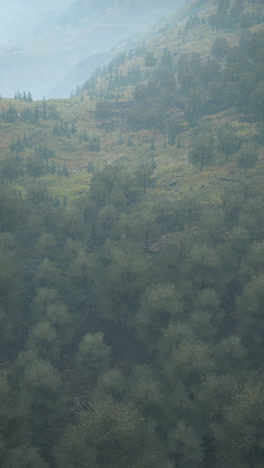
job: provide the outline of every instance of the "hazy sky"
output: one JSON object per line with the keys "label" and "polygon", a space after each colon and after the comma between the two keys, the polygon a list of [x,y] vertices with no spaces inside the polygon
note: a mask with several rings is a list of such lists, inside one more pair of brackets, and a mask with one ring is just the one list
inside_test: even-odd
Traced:
{"label": "hazy sky", "polygon": [[146,27],[145,23],[152,24],[162,15],[167,13],[166,7],[173,9],[184,0],[119,0],[8,0],[2,2],[0,14],[0,94],[4,97],[13,97],[16,90],[32,91],[33,98],[40,99],[43,95],[48,96],[56,84],[61,81],[71,68],[81,61],[96,53],[109,50],[118,42],[141,31]]}
{"label": "hazy sky", "polygon": [[30,39],[35,33],[39,24],[42,23],[43,19],[49,16],[52,16],[52,12],[58,12],[66,9],[71,4],[71,0],[47,0],[43,1],[39,0],[9,0],[1,5],[0,22],[0,37],[1,45],[14,45],[19,41],[23,41]]}

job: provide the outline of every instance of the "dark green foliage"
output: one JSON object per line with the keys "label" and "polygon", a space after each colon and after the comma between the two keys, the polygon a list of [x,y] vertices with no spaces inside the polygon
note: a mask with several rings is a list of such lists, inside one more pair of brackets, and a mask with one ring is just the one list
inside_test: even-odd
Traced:
{"label": "dark green foliage", "polygon": [[263,145],[264,143],[264,124],[260,124],[258,130],[257,138],[255,139],[257,139],[257,143],[260,143],[258,144]]}
{"label": "dark green foliage", "polygon": [[69,426],[66,430],[61,444],[55,451],[55,456],[58,467],[72,468],[76,467],[76,462],[80,468],[88,466],[96,468],[102,467],[119,468],[126,466],[133,468],[140,466],[143,468],[152,467],[161,467],[163,460],[159,453],[160,449],[157,445],[157,441],[152,427],[146,422],[138,409],[132,403],[115,402],[109,397],[102,400],[96,400],[92,402],[89,410],[82,411],[79,416],[79,420],[76,426]]}
{"label": "dark green foliage", "polygon": [[228,160],[230,155],[231,155],[237,151],[240,145],[239,141],[235,133],[234,129],[231,128],[227,126],[223,126],[221,127],[220,127],[217,134],[218,146],[221,153],[226,156],[227,161]]}
{"label": "dark green foliage", "polygon": [[[28,466],[99,467],[170,467],[180,462],[182,467],[202,467],[215,463],[225,467],[250,461],[257,466],[262,460],[261,444],[258,437],[262,430],[261,382],[250,369],[252,361],[258,372],[259,358],[263,352],[261,315],[263,298],[263,236],[264,218],[260,209],[264,199],[249,181],[224,193],[222,207],[200,202],[195,194],[186,194],[184,199],[170,201],[167,196],[155,192],[155,164],[151,156],[141,156],[130,165],[128,160],[96,172],[92,180],[89,193],[76,204],[54,205],[45,187],[38,183],[29,190],[27,200],[19,200],[8,190],[2,192],[0,209],[2,232],[0,239],[1,270],[0,275],[1,302],[0,317],[3,367],[11,360],[10,380],[6,372],[0,388],[3,404],[1,408],[2,466],[15,466],[18,456],[23,456]],[[216,132],[218,145],[224,155],[234,152],[237,142],[231,129],[223,126]],[[204,125],[195,130],[194,149],[202,140],[205,149],[208,141],[215,147],[211,128]],[[8,424],[15,428],[12,437],[6,428]],[[240,151],[244,152],[249,144],[245,142]],[[26,257],[23,245],[29,245]]]}
{"label": "dark green foliage", "polygon": [[180,462],[182,466],[197,468],[203,467],[203,455],[202,440],[201,436],[198,431],[196,431],[185,423],[182,419],[175,427],[170,430],[167,437],[167,443],[169,452],[171,456],[176,462]]}
{"label": "dark green foliage", "polygon": [[46,171],[46,166],[45,162],[39,155],[35,154],[36,155],[32,155],[28,156],[26,161],[25,166],[27,173],[35,179],[39,177],[45,173]]}
{"label": "dark green foliage", "polygon": [[228,24],[226,16],[219,13],[215,13],[209,17],[209,25],[214,29],[218,30],[227,28]]}
{"label": "dark green foliage", "polygon": [[30,137],[28,137],[24,132],[23,138],[22,138],[19,136],[18,135],[15,142],[12,138],[12,141],[9,147],[10,147],[10,150],[13,154],[14,152],[17,154],[21,153],[25,148],[31,148],[32,146],[32,142]]}
{"label": "dark green foliage", "polygon": [[217,452],[217,457],[219,461],[219,466],[230,467],[252,466],[261,467],[261,457],[263,453],[261,443],[263,435],[263,385],[262,377],[260,382],[254,379],[248,379],[241,385],[234,386],[232,396],[224,406],[222,416],[222,420],[213,424],[213,431]]}
{"label": "dark green foliage", "polygon": [[18,466],[25,468],[33,468],[37,466],[40,468],[48,468],[48,465],[43,459],[40,455],[38,449],[30,448],[26,446],[21,446],[10,451],[5,462],[2,464],[3,468],[14,468]]}
{"label": "dark green foliage", "polygon": [[[45,120],[51,119],[56,121],[59,117],[58,113],[55,107],[51,105],[47,104],[47,103],[44,99],[40,107],[37,103],[34,107],[30,106],[25,107],[20,110],[20,113],[10,102],[7,109],[3,108],[2,113],[2,120],[7,123],[14,123],[19,121],[24,122],[28,122],[34,124],[39,123],[40,119]],[[29,103],[33,102],[32,97],[27,97],[27,102]],[[22,101],[26,101],[23,98]]]}
{"label": "dark green foliage", "polygon": [[24,90],[23,95],[21,94],[19,90],[15,93],[14,98],[15,100],[24,101],[30,103],[34,102],[33,101],[32,96],[30,92],[26,93]]}
{"label": "dark green foliage", "polygon": [[21,160],[18,155],[11,154],[2,158],[0,162],[0,177],[4,179],[6,179],[10,182],[14,179],[18,178],[23,172],[21,161]]}
{"label": "dark green foliage", "polygon": [[167,126],[168,142],[170,145],[174,145],[175,144],[177,135],[181,132],[182,126],[182,122],[183,124],[182,118],[178,115],[173,115],[168,122]]}
{"label": "dark green foliage", "polygon": [[41,113],[38,105],[36,105],[34,109],[30,108],[27,107],[21,110],[20,115],[20,119],[22,122],[26,122],[35,123],[39,122],[40,116],[41,118]]}
{"label": "dark green foliage", "polygon": [[70,138],[72,135],[76,133],[77,129],[76,123],[75,121],[68,123],[70,122],[65,121],[61,121],[59,125],[57,122],[53,128],[53,135],[57,137],[60,136],[66,136]]}
{"label": "dark green foliage", "polygon": [[142,300],[136,319],[140,340],[147,344],[149,348],[157,346],[157,340],[164,329],[173,321],[179,320],[183,314],[183,303],[179,294],[175,289],[173,285],[167,284],[156,285],[155,289],[151,289],[147,290]]}
{"label": "dark green foliage", "polygon": [[245,172],[250,168],[255,166],[257,164],[259,152],[258,154],[258,148],[253,144],[249,142],[245,142],[242,146],[237,156],[237,163],[239,167],[243,168]]}
{"label": "dark green foliage", "polygon": [[157,61],[153,52],[151,54],[151,52],[147,54],[145,58],[145,66],[148,67],[154,67],[156,65],[156,61]]}
{"label": "dark green foliage", "polygon": [[228,47],[228,43],[225,37],[221,37],[216,39],[215,40],[212,47],[212,54],[218,58],[222,58],[225,57]]}
{"label": "dark green foliage", "polygon": [[[263,107],[262,102],[263,92],[262,88],[263,72],[262,68],[263,58],[263,33],[259,33],[252,35],[245,30],[241,35],[239,45],[231,47],[228,44],[226,38],[222,37],[215,39],[212,48],[212,53],[218,60],[201,60],[198,54],[188,54],[180,56],[177,63],[178,81],[182,91],[187,97],[185,108],[188,119],[193,124],[195,120],[203,115],[212,113],[218,110],[227,109],[235,106],[240,111],[247,114],[252,113],[256,120],[263,120]],[[222,68],[219,65],[219,58],[223,63]]]}
{"label": "dark green foliage", "polygon": [[45,160],[47,160],[51,158],[55,158],[55,153],[46,143],[44,146],[40,145],[35,148],[35,154],[36,156]]}
{"label": "dark green foliage", "polygon": [[93,174],[95,171],[94,165],[93,162],[89,162],[87,166],[87,172],[88,172]]}
{"label": "dark green foliage", "polygon": [[83,379],[87,379],[88,382],[96,379],[99,374],[104,371],[109,369],[111,360],[110,356],[111,350],[109,346],[104,343],[104,338],[103,333],[99,332],[95,334],[88,333],[84,336],[80,342],[78,350],[76,357],[76,365],[78,368]]}
{"label": "dark green foliage", "polygon": [[15,107],[14,108],[10,102],[9,105],[8,109],[4,109],[2,112],[2,117],[4,122],[9,123],[16,122],[19,118],[18,112],[17,111]]}
{"label": "dark green foliage", "polygon": [[169,72],[163,73],[162,68],[160,70],[160,77],[158,81],[151,81],[146,85],[140,85],[135,88],[134,97],[134,101],[132,109],[128,113],[127,121],[129,126],[136,130],[141,128],[156,129],[162,132],[164,131],[164,120],[166,115],[166,111],[172,106],[176,89],[174,74]]}
{"label": "dark green foliage", "polygon": [[166,74],[173,71],[174,66],[173,65],[173,60],[172,55],[169,49],[168,48],[164,48],[160,59],[158,68],[158,72],[157,72],[159,75]]}
{"label": "dark green foliage", "polygon": [[191,151],[189,155],[189,159],[191,163],[199,167],[201,172],[203,170],[204,166],[208,165],[214,161],[215,155],[215,145],[213,136],[209,129],[203,130],[202,128],[200,132],[198,129],[198,133],[193,143]]}
{"label": "dark green foliage", "polygon": [[263,122],[264,122],[264,81],[260,81],[262,82],[259,82],[255,89],[251,91],[250,98],[250,109],[254,116],[259,120]]}
{"label": "dark green foliage", "polygon": [[[263,132],[262,98],[263,72],[263,34],[244,31],[231,46],[221,37],[213,43],[211,53],[177,55],[178,51],[167,48],[159,52],[142,45],[135,53],[121,53],[103,70],[97,70],[85,85],[95,100],[91,116],[97,114],[97,125],[74,119],[67,110],[59,121],[56,107],[45,99],[38,105],[13,103],[2,111],[2,127],[13,131],[12,141],[3,138],[0,175],[0,465],[4,468],[154,468],[261,468],[263,464],[263,382],[264,222],[262,174]],[[89,179],[89,187],[66,197],[57,193],[72,181],[45,174],[68,176],[75,163],[66,155],[64,163],[56,158],[65,142],[87,152],[82,175]],[[246,2],[220,0],[215,6],[217,18],[225,29],[245,25]],[[193,11],[182,34],[188,36],[204,28],[203,18]],[[120,128],[104,140],[105,127],[113,114]],[[134,94],[129,101],[113,88],[135,84]],[[105,164],[109,146],[124,155],[109,164]],[[100,97],[96,79],[110,79]],[[76,101],[82,113],[88,100]],[[141,65],[125,63],[135,57]],[[28,95],[19,93],[17,99],[26,101]],[[32,125],[43,129],[30,132]],[[251,14],[249,23],[256,21]]]}
{"label": "dark green foliage", "polygon": [[87,142],[89,141],[89,137],[86,130],[84,129],[80,135],[79,136],[79,142],[81,143],[82,141]]}
{"label": "dark green foliage", "polygon": [[112,115],[112,105],[110,102],[106,101],[98,101],[96,105],[96,109],[95,114],[97,119],[104,120],[105,120],[109,119]]}
{"label": "dark green foliage", "polygon": [[100,152],[101,149],[99,140],[96,136],[92,136],[89,140],[89,142],[88,147],[89,151],[94,152]]}
{"label": "dark green foliage", "polygon": [[199,55],[195,54],[190,55],[192,56],[182,55],[179,57],[177,65],[178,73],[178,80],[184,92],[189,92],[191,88],[193,88],[197,83],[199,79],[199,75],[201,67],[201,63],[199,59]]}

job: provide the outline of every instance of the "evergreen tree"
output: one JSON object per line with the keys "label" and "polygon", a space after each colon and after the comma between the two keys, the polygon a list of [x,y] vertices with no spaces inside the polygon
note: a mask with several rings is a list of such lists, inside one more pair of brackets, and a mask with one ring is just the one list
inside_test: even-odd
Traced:
{"label": "evergreen tree", "polygon": [[255,166],[257,164],[258,158],[258,150],[255,145],[249,142],[245,142],[242,146],[237,156],[237,163],[239,167],[243,168],[245,172],[250,168]]}
{"label": "evergreen tree", "polygon": [[189,159],[191,163],[199,167],[201,172],[205,166],[214,161],[215,155],[214,139],[213,138],[209,131],[202,131],[195,139],[191,150],[189,155]]}

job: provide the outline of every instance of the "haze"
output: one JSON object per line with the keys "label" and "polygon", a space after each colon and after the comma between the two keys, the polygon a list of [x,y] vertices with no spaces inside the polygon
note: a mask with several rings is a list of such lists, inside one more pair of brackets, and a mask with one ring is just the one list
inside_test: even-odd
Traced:
{"label": "haze", "polygon": [[[96,2],[92,0],[48,0],[44,2],[33,0],[11,0],[1,6],[0,27],[0,61],[1,65],[0,82],[0,93],[2,97],[13,97],[17,90],[31,92],[34,99],[40,99],[44,96],[53,97],[68,97],[69,89],[62,90],[56,84],[63,81],[65,75],[79,62],[85,60],[90,56],[110,49],[118,42],[139,33],[162,17],[175,9],[175,1],[166,0],[160,8],[158,1],[120,0],[111,0]],[[177,4],[184,3],[180,0]]]}

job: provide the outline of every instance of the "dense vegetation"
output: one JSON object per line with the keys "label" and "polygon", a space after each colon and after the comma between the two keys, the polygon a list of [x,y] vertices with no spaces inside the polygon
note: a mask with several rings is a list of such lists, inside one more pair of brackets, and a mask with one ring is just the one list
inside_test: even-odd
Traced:
{"label": "dense vegetation", "polygon": [[[1,145],[0,176],[0,335],[0,463],[3,468],[29,467],[34,468],[191,468],[262,468],[264,458],[264,405],[263,336],[264,272],[263,101],[264,91],[262,2],[241,2],[239,11],[237,2],[222,0],[188,18],[184,25],[176,26],[172,21],[137,50],[121,54],[104,70],[98,71],[83,87],[79,96],[66,102],[51,101],[33,102],[19,93],[14,101],[1,100],[1,126],[4,136]],[[203,53],[192,49],[192,42],[199,34],[209,38]],[[219,35],[219,28],[225,29],[227,38]],[[246,28],[243,14],[249,18]]]}

